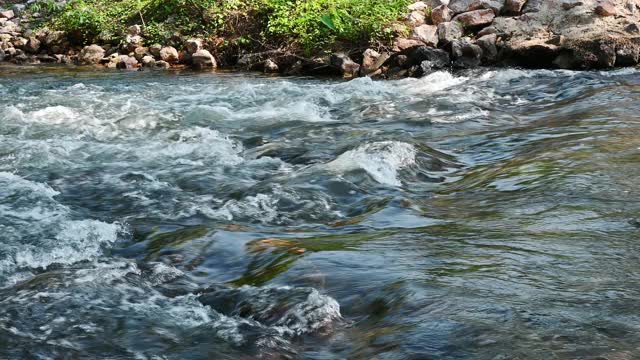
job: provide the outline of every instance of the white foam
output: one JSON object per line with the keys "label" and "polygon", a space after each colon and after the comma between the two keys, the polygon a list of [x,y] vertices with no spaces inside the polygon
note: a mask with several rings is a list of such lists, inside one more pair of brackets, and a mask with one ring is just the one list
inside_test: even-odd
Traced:
{"label": "white foam", "polygon": [[347,151],[331,162],[326,165],[334,171],[343,172],[358,169],[364,169],[373,179],[382,184],[397,186],[401,186],[401,183],[397,176],[399,170],[415,163],[416,149],[411,145],[406,143],[394,141],[383,141],[363,145],[355,149]]}
{"label": "white foam", "polygon": [[438,92],[467,82],[470,78],[462,76],[455,76],[449,72],[443,71],[437,71],[418,79],[410,78],[396,81],[401,89],[410,94],[425,94]]}
{"label": "white foam", "polygon": [[71,219],[71,211],[68,207],[57,202],[55,198],[59,193],[46,184],[27,180],[15,174],[0,171],[0,227],[3,231],[3,241],[0,245],[4,258],[0,259],[0,275],[10,273],[18,268],[45,268],[52,264],[70,264],[99,256],[103,247],[114,243],[123,229],[121,225],[116,223],[111,224],[92,219],[78,220]]}
{"label": "white foam", "polygon": [[102,246],[114,243],[117,239],[121,227],[117,224],[109,224],[94,220],[83,220],[81,221],[68,221],[62,224],[62,228],[55,238],[46,243],[41,246],[31,247],[17,252],[14,257],[16,266],[20,267],[39,268],[45,268],[52,264],[71,264],[96,257],[101,253]]}

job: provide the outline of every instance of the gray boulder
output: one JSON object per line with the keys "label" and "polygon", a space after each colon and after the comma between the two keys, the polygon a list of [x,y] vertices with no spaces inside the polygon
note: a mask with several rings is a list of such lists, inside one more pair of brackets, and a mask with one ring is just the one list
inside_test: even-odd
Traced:
{"label": "gray boulder", "polygon": [[440,43],[446,45],[453,41],[462,37],[463,35],[463,28],[461,24],[457,22],[448,22],[442,23],[438,25],[438,34]]}
{"label": "gray boulder", "polygon": [[160,56],[161,60],[166,62],[170,64],[175,64],[179,62],[179,56],[178,51],[174,48],[170,46],[166,46],[161,49],[159,53],[159,58]]}
{"label": "gray boulder", "polygon": [[94,45],[87,46],[82,49],[79,55],[78,60],[81,65],[94,65],[99,63],[103,59],[105,52],[103,48],[97,45],[93,44]]}
{"label": "gray boulder", "polygon": [[411,38],[419,40],[428,45],[433,47],[437,47],[439,39],[438,36],[438,27],[434,25],[426,25],[426,24],[414,28],[412,33]]}
{"label": "gray boulder", "polygon": [[201,69],[207,69],[216,68],[217,64],[215,59],[209,51],[202,49],[193,53],[192,57],[192,61],[194,68]]}

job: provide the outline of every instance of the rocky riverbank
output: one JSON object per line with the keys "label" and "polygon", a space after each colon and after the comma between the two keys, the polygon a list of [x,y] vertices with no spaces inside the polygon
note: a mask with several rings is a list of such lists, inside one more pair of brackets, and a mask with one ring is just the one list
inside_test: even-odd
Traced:
{"label": "rocky riverbank", "polygon": [[304,56],[290,49],[258,52],[249,52],[237,47],[224,49],[210,39],[177,38],[170,44],[147,44],[144,25],[131,25],[119,45],[107,44],[74,45],[64,31],[34,30],[30,25],[38,15],[25,12],[22,4],[7,6],[0,13],[0,60],[20,64],[61,63],[124,69],[163,69],[193,67],[199,69],[226,68],[240,70],[252,70],[293,75],[300,74],[316,75],[338,74],[348,78],[362,76],[393,78],[422,75],[434,70],[446,68],[469,68],[479,66],[517,66],[537,68],[590,69],[637,65],[640,57],[640,2],[636,0],[425,0],[408,5],[406,18],[388,25],[394,41],[388,44],[373,43],[369,48],[347,46],[330,54]]}

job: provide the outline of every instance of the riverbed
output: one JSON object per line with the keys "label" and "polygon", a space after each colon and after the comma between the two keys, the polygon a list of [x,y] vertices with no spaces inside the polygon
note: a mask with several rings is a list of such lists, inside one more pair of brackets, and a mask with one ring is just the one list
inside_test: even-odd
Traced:
{"label": "riverbed", "polygon": [[433,73],[420,79],[390,81],[319,79],[230,73],[97,71],[58,67],[1,67],[0,72],[0,358],[221,359],[633,359],[640,354],[640,71],[630,69],[600,72],[500,69]]}

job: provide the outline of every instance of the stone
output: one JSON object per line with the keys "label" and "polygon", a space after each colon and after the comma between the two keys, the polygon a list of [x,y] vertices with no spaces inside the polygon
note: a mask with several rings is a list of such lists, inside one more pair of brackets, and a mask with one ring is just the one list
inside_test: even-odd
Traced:
{"label": "stone", "polygon": [[126,55],[120,55],[116,66],[118,69],[122,69],[129,70],[136,69],[138,66],[138,61],[133,57]]}
{"label": "stone", "polygon": [[161,60],[155,62],[155,68],[158,69],[168,69],[170,68],[170,64],[167,61]]}
{"label": "stone", "polygon": [[180,51],[178,52],[179,58],[179,63],[184,64],[193,65],[193,54],[192,54],[187,51]]}
{"label": "stone", "polygon": [[194,68],[201,69],[207,69],[216,68],[217,64],[215,59],[209,51],[202,49],[192,54],[192,61]]}
{"label": "stone", "polygon": [[528,0],[524,6],[522,10],[523,13],[534,13],[539,12],[542,8],[543,4],[549,0]]}
{"label": "stone", "polygon": [[495,13],[490,9],[483,9],[479,10],[475,10],[460,14],[454,17],[452,21],[456,21],[462,23],[466,27],[475,27],[488,25],[492,23],[495,17]]}
{"label": "stone", "polygon": [[154,44],[149,47],[149,51],[156,59],[160,58],[160,54],[162,47],[160,44]]}
{"label": "stone", "polygon": [[426,46],[422,46],[414,49],[408,53],[408,60],[407,65],[411,66],[414,65],[421,65],[426,61],[430,62],[427,64],[432,69],[440,69],[448,67],[451,65],[451,60],[448,52],[440,49],[436,49]]}
{"label": "stone", "polygon": [[363,58],[362,65],[360,69],[360,73],[364,76],[368,76],[374,73],[380,69],[384,63],[388,60],[390,56],[388,52],[380,53],[372,49],[367,49],[363,54]]}
{"label": "stone", "polygon": [[423,46],[424,44],[422,41],[414,39],[400,38],[399,38],[394,41],[393,51],[398,52],[403,51],[410,48],[419,46]]}
{"label": "stone", "polygon": [[448,7],[444,5],[440,5],[432,10],[431,15],[431,19],[433,24],[435,25],[439,25],[441,23],[448,22],[452,19],[453,13]]}
{"label": "stone", "polygon": [[412,27],[419,26],[425,24],[426,20],[426,16],[423,12],[419,11],[412,11],[407,17],[407,21]]}
{"label": "stone", "polygon": [[562,5],[563,9],[567,11],[568,11],[576,7],[584,5],[583,4],[583,2],[579,1],[575,2],[571,1],[573,2],[563,2]]}
{"label": "stone", "polygon": [[63,64],[67,64],[71,63],[71,59],[68,55],[60,54],[55,54],[54,57],[56,58],[56,62],[59,63]]}
{"label": "stone", "polygon": [[461,38],[463,35],[463,29],[461,24],[457,22],[451,21],[453,22],[448,22],[442,23],[438,25],[438,34],[440,43],[444,44],[444,45],[448,44],[452,41]]}
{"label": "stone", "polygon": [[624,67],[637,65],[639,61],[640,55],[640,46],[634,43],[630,43],[625,46],[621,46],[616,49],[616,55],[615,66],[619,66]]}
{"label": "stone", "polygon": [[161,49],[159,55],[159,56],[163,62],[164,61],[170,64],[175,64],[179,62],[179,55],[176,49],[170,46],[166,46]]}
{"label": "stone", "polygon": [[279,67],[276,62],[270,59],[266,59],[264,63],[264,72],[267,73],[275,73],[279,72]]}
{"label": "stone", "polygon": [[489,26],[490,27],[486,27],[479,31],[476,36],[479,38],[480,37],[491,34],[497,34],[497,31],[495,27]]}
{"label": "stone", "polygon": [[43,41],[46,46],[51,46],[64,43],[64,42],[66,38],[66,33],[63,31],[51,31],[53,32],[48,32],[44,38]]}
{"label": "stone", "polygon": [[598,15],[603,17],[614,16],[618,13],[613,2],[606,0],[605,0],[601,2],[595,7],[594,12]]}
{"label": "stone", "polygon": [[0,18],[11,19],[15,17],[14,11],[12,10],[6,10],[4,11],[0,11]]}
{"label": "stone", "polygon": [[203,48],[202,41],[203,40],[199,39],[191,38],[193,39],[188,39],[185,43],[185,47],[188,52],[192,54],[195,53]]}
{"label": "stone", "polygon": [[40,63],[54,63],[58,62],[56,57],[52,56],[50,56],[47,54],[40,54],[36,56],[36,57]]}
{"label": "stone", "polygon": [[637,24],[633,23],[628,25],[623,29],[628,33],[635,34],[636,34],[640,33],[640,28]]}
{"label": "stone", "polygon": [[133,52],[136,59],[136,60],[141,61],[142,58],[146,56],[150,55],[149,48],[145,47],[137,47]]}
{"label": "stone", "polygon": [[144,40],[140,35],[127,35],[125,48],[127,52],[133,52],[136,48],[141,47],[143,46]]}
{"label": "stone", "polygon": [[330,65],[338,69],[345,78],[350,78],[357,77],[359,73],[360,69],[360,65],[356,63],[352,60],[346,54],[340,53],[333,53],[330,58]]}
{"label": "stone", "polygon": [[482,49],[482,58],[483,62],[487,63],[491,63],[497,61],[498,52],[496,44],[497,40],[497,34],[489,34],[481,37],[476,40],[477,45]]}
{"label": "stone", "polygon": [[29,38],[25,48],[26,51],[32,53],[36,54],[40,50],[41,44],[39,40],[34,36],[29,37]]}
{"label": "stone", "polygon": [[525,4],[526,4],[527,0],[506,0],[503,7],[502,14],[508,16],[515,16],[520,15]]}
{"label": "stone", "polygon": [[452,56],[454,60],[453,62],[454,66],[462,68],[468,68],[475,67],[480,65],[482,60],[482,50],[479,45],[473,44],[467,37],[462,39],[454,40],[451,45],[452,51],[451,49]]}
{"label": "stone", "polygon": [[468,11],[484,9],[491,9],[497,17],[503,11],[504,5],[504,0],[498,1],[500,0],[476,0],[469,6]]}
{"label": "stone", "polygon": [[128,35],[133,36],[141,36],[142,34],[142,29],[140,25],[132,25],[127,29],[128,33]]}
{"label": "stone", "polygon": [[414,28],[410,38],[419,40],[428,45],[433,47],[437,47],[439,39],[438,36],[438,27],[434,25],[427,25],[425,24]]}
{"label": "stone", "polygon": [[475,0],[451,0],[448,6],[452,10],[454,14],[457,14],[469,11],[472,4],[473,4],[477,1]]}
{"label": "stone", "polygon": [[428,9],[429,7],[429,5],[422,1],[418,1],[408,6],[407,9],[410,11],[424,11]]}
{"label": "stone", "polygon": [[156,62],[153,56],[149,55],[145,55],[141,60],[141,63],[142,67],[147,68],[152,68],[156,66]]}
{"label": "stone", "polygon": [[104,56],[105,50],[101,47],[94,44],[89,46],[85,46],[81,51],[78,59],[81,65],[91,65],[98,64]]}
{"label": "stone", "polygon": [[100,64],[108,68],[116,68],[118,65],[120,58],[120,54],[117,53],[113,53],[105,57],[100,60]]}
{"label": "stone", "polygon": [[22,31],[21,27],[15,23],[11,21],[7,21],[7,23],[6,21],[1,29],[0,27],[0,34],[10,34],[16,36]]}
{"label": "stone", "polygon": [[21,49],[24,49],[26,46],[29,40],[23,37],[17,37],[12,41],[13,47]]}

